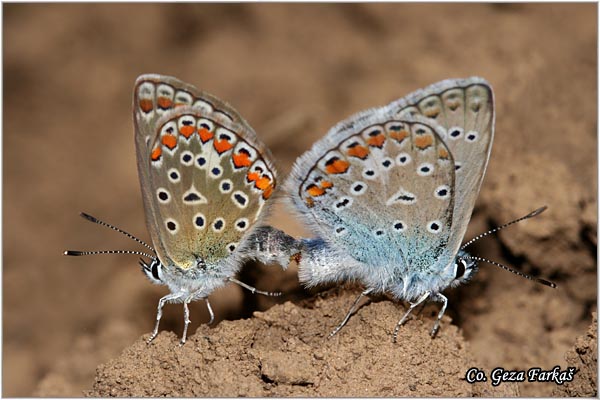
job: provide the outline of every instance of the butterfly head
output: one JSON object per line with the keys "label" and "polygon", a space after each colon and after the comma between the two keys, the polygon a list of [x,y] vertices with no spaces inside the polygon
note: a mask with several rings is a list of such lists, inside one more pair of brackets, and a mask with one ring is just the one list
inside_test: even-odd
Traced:
{"label": "butterfly head", "polygon": [[455,287],[461,284],[468,283],[476,273],[478,270],[477,261],[471,258],[468,253],[463,250],[460,250],[454,260],[450,267],[452,270],[452,280],[448,286],[451,287]]}
{"label": "butterfly head", "polygon": [[162,265],[158,258],[154,258],[148,263],[142,259],[140,259],[139,263],[141,267],[142,271],[148,278],[152,283],[160,285],[164,284],[163,266]]}

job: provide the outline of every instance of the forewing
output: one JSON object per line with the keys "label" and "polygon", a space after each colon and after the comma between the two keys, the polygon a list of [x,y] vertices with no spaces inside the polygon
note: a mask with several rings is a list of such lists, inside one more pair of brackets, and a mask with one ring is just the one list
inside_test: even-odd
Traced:
{"label": "forewing", "polygon": [[443,128],[440,134],[454,158],[456,172],[455,199],[450,246],[455,254],[465,234],[485,172],[491,151],[494,132],[494,104],[492,87],[482,78],[471,77],[467,79],[445,80],[413,93],[387,106],[400,118],[410,118],[416,116],[422,116],[437,123]]}
{"label": "forewing", "polygon": [[275,173],[270,160],[270,154],[247,123],[233,108],[222,101],[174,78],[155,75],[144,75],[137,79],[134,94],[134,119],[136,130],[135,136],[138,168],[144,201],[147,225],[159,257],[163,263],[189,269],[199,257],[208,262],[217,261],[227,256],[250,230],[263,213],[263,207],[276,185]]}

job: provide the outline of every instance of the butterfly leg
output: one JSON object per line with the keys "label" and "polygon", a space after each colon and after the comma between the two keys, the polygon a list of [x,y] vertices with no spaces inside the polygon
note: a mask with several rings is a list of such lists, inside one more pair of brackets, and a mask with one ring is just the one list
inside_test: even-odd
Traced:
{"label": "butterfly leg", "polygon": [[427,291],[422,296],[418,298],[416,302],[412,303],[411,304],[409,308],[397,324],[394,331],[393,337],[393,341],[395,344],[397,340],[397,336],[400,328],[406,321],[411,312],[422,303],[426,301],[429,297],[431,294],[431,292]]}
{"label": "butterfly leg", "polygon": [[330,338],[337,334],[346,324],[350,318],[352,314],[356,313],[357,306],[362,297],[367,295],[371,293],[373,289],[367,289],[359,294],[359,295],[355,300],[350,309],[347,313],[343,321],[330,333],[328,337]]}
{"label": "butterfly leg", "polygon": [[149,344],[155,339],[158,334],[158,331],[160,320],[162,316],[162,310],[164,305],[169,301],[177,299],[180,295],[172,293],[162,297],[159,301],[157,309],[157,311],[155,327],[150,337],[147,342],[147,344]]}
{"label": "butterfly leg", "polygon": [[438,314],[437,319],[430,333],[431,337],[435,337],[439,329],[440,322],[445,312],[447,307],[448,301],[447,297],[439,293],[435,294],[435,299],[442,302],[443,304]]}
{"label": "butterfly leg", "polygon": [[256,293],[268,296],[280,296],[283,294],[280,292],[268,292],[259,290],[234,278],[231,277],[227,279],[229,280],[229,281],[238,285],[250,291],[254,294]]}
{"label": "butterfly leg", "polygon": [[215,316],[209,301],[208,298],[205,298],[205,300],[209,314],[210,314],[210,319],[208,323],[206,324],[210,325],[214,322]]}
{"label": "butterfly leg", "polygon": [[180,341],[180,346],[184,345],[186,341],[188,327],[191,321],[189,318],[190,313],[189,310],[189,304],[191,301],[191,297],[187,297],[189,298],[186,298],[183,304],[184,310],[184,328],[181,340]]}

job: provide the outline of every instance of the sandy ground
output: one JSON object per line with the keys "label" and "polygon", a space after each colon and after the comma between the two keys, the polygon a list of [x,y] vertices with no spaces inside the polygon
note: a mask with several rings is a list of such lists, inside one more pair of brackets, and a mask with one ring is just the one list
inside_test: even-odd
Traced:
{"label": "sandy ground", "polygon": [[[533,396],[596,395],[595,328],[590,328],[597,301],[596,229],[597,157],[597,6],[593,4],[359,4],[333,5],[229,4],[139,4],[4,4],[4,134],[3,396],[159,395],[434,396]],[[324,338],[350,306],[356,287],[338,288],[324,296],[299,288],[294,264],[285,272],[274,266],[247,265],[240,278],[261,288],[285,291],[281,299],[265,299],[228,286],[210,298],[219,323],[212,327],[201,325],[209,319],[203,303],[192,305],[191,343],[179,349],[175,344],[183,326],[180,306],[166,306],[162,333],[150,348],[142,341],[152,329],[156,303],[166,289],[151,285],[140,273],[134,256],[65,258],[63,249],[114,249],[135,247],[123,237],[86,223],[76,215],[84,210],[147,239],[136,171],[131,114],[131,91],[136,76],[150,71],[177,76],[232,103],[273,151],[283,178],[295,159],[338,121],[362,109],[383,104],[440,79],[480,75],[492,82],[496,96],[496,137],[489,166],[467,238],[547,204],[548,212],[473,245],[473,253],[558,282],[556,291],[485,265],[471,284],[449,292],[450,306],[440,337],[432,341],[427,334],[436,307],[427,307],[422,316],[408,323],[398,344],[391,345],[390,332],[406,306],[378,298],[361,309],[333,341]],[[584,365],[573,383],[563,386],[535,383],[469,386],[462,380],[468,367],[517,369],[550,368]],[[305,232],[286,210],[279,206],[271,219],[273,224],[296,236]]]}

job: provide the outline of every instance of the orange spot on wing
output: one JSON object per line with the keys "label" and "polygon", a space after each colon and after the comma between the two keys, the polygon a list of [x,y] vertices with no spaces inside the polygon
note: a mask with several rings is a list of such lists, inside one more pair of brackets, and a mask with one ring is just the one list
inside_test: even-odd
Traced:
{"label": "orange spot on wing", "polygon": [[264,191],[265,190],[271,185],[271,179],[264,175],[255,181],[255,187],[259,189]]}
{"label": "orange spot on wing", "polygon": [[252,163],[247,152],[241,151],[237,154],[233,154],[232,158],[233,160],[234,166],[237,168],[245,167],[249,167]]}
{"label": "orange spot on wing", "polygon": [[247,175],[247,180],[250,182],[257,181],[260,177],[260,175],[256,172],[249,172]]}
{"label": "orange spot on wing", "polygon": [[444,148],[440,147],[438,151],[438,155],[440,159],[449,159],[449,155],[448,151]]}
{"label": "orange spot on wing", "polygon": [[357,145],[352,147],[347,150],[347,154],[350,156],[356,157],[362,159],[363,159],[367,158],[368,154],[368,150],[365,146]]}
{"label": "orange spot on wing", "polygon": [[336,157],[334,157],[325,163],[326,171],[326,172],[330,174],[334,174],[345,173],[348,169],[350,165],[349,162],[340,159]]}
{"label": "orange spot on wing", "polygon": [[213,144],[216,151],[220,154],[221,154],[228,150],[232,148],[234,146],[230,142],[224,139],[222,140],[214,140]]}
{"label": "orange spot on wing", "polygon": [[312,198],[309,197],[305,199],[305,202],[308,208],[313,208],[314,206],[314,202]]}
{"label": "orange spot on wing", "polygon": [[158,106],[162,109],[167,109],[171,108],[172,104],[173,104],[172,100],[166,97],[158,97],[157,102]]}
{"label": "orange spot on wing", "polygon": [[167,134],[163,136],[161,140],[163,145],[164,145],[170,149],[176,148],[177,140],[176,136],[169,134]]}
{"label": "orange spot on wing", "polygon": [[312,184],[307,187],[306,192],[312,197],[320,196],[326,193],[326,190],[317,186],[318,185]]}
{"label": "orange spot on wing", "polygon": [[272,194],[273,192],[273,187],[274,186],[270,185],[263,191],[263,196],[262,194],[263,199],[267,200]]}
{"label": "orange spot on wing", "polygon": [[433,145],[433,137],[430,135],[419,135],[421,136],[416,136],[414,142],[416,147],[421,150],[424,150],[428,148]]}
{"label": "orange spot on wing", "polygon": [[383,145],[385,141],[385,135],[382,133],[372,136],[367,139],[367,143],[371,146],[381,148]]}
{"label": "orange spot on wing", "polygon": [[198,131],[198,133],[201,139],[202,143],[206,143],[206,142],[214,137],[214,133],[213,133],[209,131],[205,128],[199,128]]}
{"label": "orange spot on wing", "polygon": [[153,101],[150,99],[140,99],[139,102],[139,106],[141,110],[145,113],[147,113],[153,110],[154,104],[153,106]]}
{"label": "orange spot on wing", "polygon": [[195,129],[193,126],[188,125],[184,125],[180,127],[179,131],[186,139],[188,138],[194,133]]}
{"label": "orange spot on wing", "polygon": [[409,136],[409,133],[405,130],[402,130],[398,131],[393,131],[390,133],[390,137],[394,139],[399,143],[400,143]]}
{"label": "orange spot on wing", "polygon": [[321,187],[326,189],[329,188],[333,187],[334,186],[332,182],[328,181],[322,181],[320,184]]}
{"label": "orange spot on wing", "polygon": [[161,158],[162,150],[159,145],[158,147],[154,148],[151,154],[151,159],[152,161],[156,161]]}

